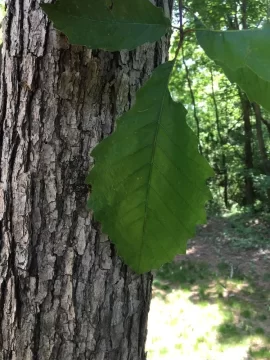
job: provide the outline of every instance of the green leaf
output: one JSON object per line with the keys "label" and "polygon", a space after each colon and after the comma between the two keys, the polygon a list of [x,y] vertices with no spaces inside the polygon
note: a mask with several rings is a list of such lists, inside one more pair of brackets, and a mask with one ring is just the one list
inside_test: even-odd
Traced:
{"label": "green leaf", "polygon": [[270,111],[270,29],[268,25],[265,28],[257,30],[223,31],[197,30],[197,38],[200,45],[205,51],[208,56],[223,68],[224,72],[231,82],[236,82],[246,93],[250,100],[258,103]]}
{"label": "green leaf", "polygon": [[103,49],[111,51],[123,50],[124,49],[131,50],[144,43],[157,41],[165,34],[170,26],[170,20],[164,16],[163,11],[152,4],[148,0],[60,0],[54,4],[43,4],[42,7],[56,28],[68,36],[70,43],[80,45],[84,45],[93,49]]}
{"label": "green leaf", "polygon": [[158,67],[144,87],[138,91],[136,104],[117,121],[117,130],[102,142],[93,150],[92,155],[95,159],[95,165],[88,178],[88,183],[92,184],[92,192],[89,202],[89,207],[94,210],[95,218],[102,223],[103,231],[109,235],[113,243],[117,245],[118,252],[128,265],[138,273],[142,273],[158,267],[164,263],[170,261],[178,253],[185,253],[187,240],[194,235],[195,225],[205,221],[205,215],[204,204],[210,195],[205,183],[207,178],[212,175],[212,171],[204,158],[199,154],[197,138],[186,124],[186,111],[182,104],[173,102],[168,89],[168,84],[173,66],[173,62],[168,62]]}

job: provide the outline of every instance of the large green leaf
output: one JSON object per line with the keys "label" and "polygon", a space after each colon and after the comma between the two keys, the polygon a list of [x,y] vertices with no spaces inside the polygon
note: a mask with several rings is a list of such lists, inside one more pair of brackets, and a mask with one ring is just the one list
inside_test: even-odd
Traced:
{"label": "large green leaf", "polygon": [[266,28],[254,30],[228,31],[219,31],[197,30],[197,38],[199,43],[209,57],[222,67],[225,73],[231,82],[236,82],[246,93],[251,101],[254,101],[260,104],[268,110],[270,110],[270,29],[267,25]]}
{"label": "large green leaf", "polygon": [[168,89],[168,83],[174,62],[168,62],[158,67],[154,72],[151,78],[137,94],[137,100],[134,106],[117,121],[117,130],[102,142],[93,150],[92,154],[95,159],[95,165],[88,178],[88,183],[92,184],[92,192],[88,205],[94,210],[95,218],[102,223],[103,231],[108,234],[117,247],[119,254],[131,268],[140,273],[159,267],[163,263],[171,261],[174,255],[185,252],[187,240],[194,235],[195,225],[205,221],[204,203],[209,197],[209,192],[205,183],[207,178],[212,175],[212,171],[204,158],[199,154],[197,138],[186,124],[186,111],[182,104],[173,102]]}
{"label": "large green leaf", "polygon": [[148,0],[59,0],[54,4],[43,4],[42,7],[47,14],[50,20],[54,22],[55,27],[66,35],[72,44],[83,45],[93,49],[103,49],[111,51],[115,51],[125,49],[130,50],[146,42],[154,42],[164,35],[170,26],[170,20],[164,16],[163,11],[152,4]]}

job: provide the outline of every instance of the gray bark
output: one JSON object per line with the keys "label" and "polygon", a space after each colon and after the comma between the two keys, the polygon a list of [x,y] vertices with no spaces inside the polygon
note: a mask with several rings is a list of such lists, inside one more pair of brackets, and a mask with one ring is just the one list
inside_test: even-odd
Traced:
{"label": "gray bark", "polygon": [[[114,248],[85,208],[89,190],[85,183],[85,178],[91,163],[88,152],[102,139],[111,133],[116,118],[130,107],[135,99],[135,92],[149,77],[154,67],[166,59],[168,40],[164,39],[157,44],[145,45],[132,52],[108,53],[69,45],[65,36],[55,31],[39,7],[40,0],[9,0],[4,28],[4,38],[1,81],[0,148],[0,317],[0,360],[145,360],[144,346],[151,289],[151,274],[140,276],[130,271],[117,256]],[[167,9],[169,0],[164,0]]]}

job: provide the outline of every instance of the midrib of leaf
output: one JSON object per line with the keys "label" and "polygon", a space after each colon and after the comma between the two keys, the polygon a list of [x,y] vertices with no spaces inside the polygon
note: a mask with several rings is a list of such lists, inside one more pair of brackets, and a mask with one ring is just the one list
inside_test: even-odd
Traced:
{"label": "midrib of leaf", "polygon": [[251,54],[247,54],[245,58],[244,59],[243,66],[240,66],[236,68],[232,68],[230,65],[226,64],[222,61],[219,59],[215,57],[215,59],[213,56],[212,60],[218,63],[216,64],[222,67],[225,66],[230,69],[230,70],[235,72],[239,70],[244,69],[245,67],[259,78],[264,81],[269,83],[269,80],[265,80],[262,76],[254,71],[247,63],[247,57]]}
{"label": "midrib of leaf", "polygon": [[66,16],[73,18],[75,18],[81,20],[86,20],[90,22],[94,22],[110,24],[110,23],[123,24],[136,25],[155,26],[165,26],[165,22],[163,23],[154,23],[136,22],[128,21],[110,20],[106,20],[108,21],[102,20],[98,20],[92,19],[88,17],[82,15],[82,16],[70,14],[69,14]]}
{"label": "midrib of leaf", "polygon": [[[229,65],[228,67],[230,70],[235,72],[239,70],[244,69],[245,67],[254,74],[260,79],[268,83],[269,83],[269,80],[265,80],[262,76],[257,73],[256,73],[245,61],[244,66],[236,68],[237,69],[232,69]],[[227,65],[222,62],[218,60],[215,60],[224,66],[225,66]]]}
{"label": "midrib of leaf", "polygon": [[[196,214],[195,212],[190,205],[177,189],[174,188],[174,187],[167,178],[161,171],[158,166],[154,163],[153,165],[154,165],[159,173],[164,179],[171,188],[179,197],[183,202],[185,202],[186,205],[194,215]],[[183,223],[182,226],[184,227]]]}
{"label": "midrib of leaf", "polygon": [[149,191],[150,193],[151,185],[152,175],[154,166],[154,162],[155,154],[157,146],[157,140],[159,132],[161,121],[161,117],[163,110],[165,95],[168,90],[167,87],[169,80],[168,78],[168,82],[166,85],[163,93],[161,106],[159,111],[157,125],[155,133],[153,147],[151,157],[149,179],[147,189],[145,204],[144,217],[142,235],[140,251],[139,260],[139,269],[141,265],[141,260],[142,256],[141,256],[144,246],[144,240],[146,223],[148,211]]}

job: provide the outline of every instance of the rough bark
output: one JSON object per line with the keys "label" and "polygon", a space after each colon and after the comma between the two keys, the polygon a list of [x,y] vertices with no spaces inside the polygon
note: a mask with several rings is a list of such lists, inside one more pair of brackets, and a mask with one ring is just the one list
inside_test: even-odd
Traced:
{"label": "rough bark", "polygon": [[[110,134],[114,126],[114,120],[134,103],[136,91],[149,77],[154,67],[165,60],[169,41],[165,39],[158,44],[145,45],[133,52],[109,53],[69,45],[66,38],[54,30],[39,7],[40,0],[9,0],[4,28],[4,46],[1,81],[0,154],[1,167],[0,185],[0,360],[145,360],[144,346],[151,289],[151,275],[138,276],[128,269],[117,256],[106,235],[101,233],[99,224],[95,223],[86,208],[86,201],[89,190],[85,183],[85,177],[90,165],[89,152],[100,140]],[[165,8],[168,14],[168,0],[164,0]]]}

